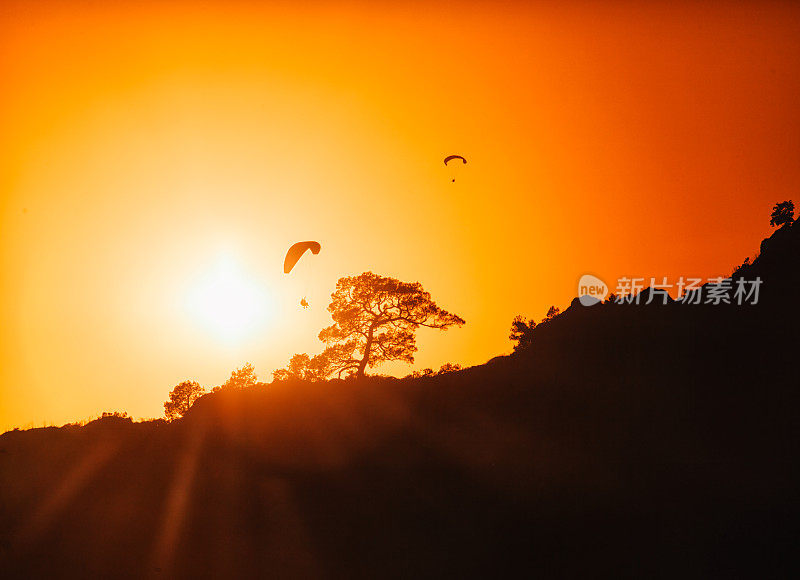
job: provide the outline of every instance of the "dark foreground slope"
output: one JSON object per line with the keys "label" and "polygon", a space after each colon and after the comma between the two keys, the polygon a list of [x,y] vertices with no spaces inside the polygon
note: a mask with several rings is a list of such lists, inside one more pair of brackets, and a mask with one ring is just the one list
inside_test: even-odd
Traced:
{"label": "dark foreground slope", "polygon": [[762,246],[762,256],[739,274],[764,279],[759,306],[575,306],[537,330],[531,350],[457,373],[414,380],[379,379],[321,384],[279,383],[256,389],[205,396],[181,422],[138,424],[110,417],[85,426],[8,433],[0,437],[0,568],[4,577],[377,577],[500,576],[526,568],[530,576],[701,577],[783,577],[794,571],[800,523],[797,416],[800,399],[797,287],[800,227],[783,229]]}

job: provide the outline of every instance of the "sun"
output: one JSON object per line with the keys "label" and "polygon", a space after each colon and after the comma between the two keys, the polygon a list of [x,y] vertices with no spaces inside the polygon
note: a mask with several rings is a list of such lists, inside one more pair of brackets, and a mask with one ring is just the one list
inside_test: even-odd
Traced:
{"label": "sun", "polygon": [[239,340],[263,326],[269,312],[269,302],[267,294],[232,258],[226,256],[219,259],[216,264],[197,278],[191,286],[186,301],[187,310],[191,318],[198,322],[216,337],[227,342]]}

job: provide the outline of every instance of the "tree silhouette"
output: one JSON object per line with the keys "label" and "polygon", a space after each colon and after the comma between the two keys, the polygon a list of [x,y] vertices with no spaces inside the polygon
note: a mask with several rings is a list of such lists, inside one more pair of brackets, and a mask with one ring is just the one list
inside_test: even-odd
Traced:
{"label": "tree silhouette", "polygon": [[114,418],[120,419],[133,420],[132,419],[127,412],[121,412],[116,411],[112,412],[102,412],[101,418],[113,417]]}
{"label": "tree silhouette", "polygon": [[232,372],[230,378],[220,386],[214,387],[213,392],[217,392],[221,390],[234,389],[240,389],[254,386],[257,382],[257,377],[252,364],[246,363],[244,366]]}
{"label": "tree silhouette", "polygon": [[560,308],[559,308],[555,306],[551,306],[548,310],[546,316],[543,320],[542,322],[546,322],[551,320],[557,316],[560,312]]}
{"label": "tree silhouette", "polygon": [[357,378],[364,376],[366,368],[388,361],[401,361],[413,363],[416,349],[416,331],[420,326],[444,330],[454,325],[460,326],[466,323],[463,319],[440,308],[418,282],[406,283],[393,278],[380,276],[369,271],[358,276],[339,278],[329,308],[334,324],[319,332],[319,339],[328,346],[317,360],[324,369],[320,371],[326,376],[336,372],[340,376],[344,373],[354,374]]}
{"label": "tree silhouette", "polygon": [[514,347],[514,352],[528,347],[532,343],[533,333],[536,323],[533,319],[526,320],[523,316],[517,315],[512,322],[509,339],[518,343]]}
{"label": "tree silhouette", "polygon": [[441,375],[459,371],[462,370],[462,366],[457,363],[444,363],[437,372],[438,375]]}
{"label": "tree silhouette", "polygon": [[773,211],[771,215],[770,224],[773,227],[778,227],[787,224],[792,224],[794,221],[794,212],[795,208],[792,200],[787,200],[776,204],[773,208]]}
{"label": "tree silhouette", "polygon": [[436,372],[432,368],[428,367],[420,370],[412,372],[409,376],[413,378],[430,377],[435,376]]}
{"label": "tree silhouette", "polygon": [[324,379],[326,375],[327,362],[323,356],[319,355],[312,357],[305,353],[300,354],[296,354],[291,358],[288,366],[284,369],[279,369],[273,372],[273,380],[299,379],[309,381],[316,381]]}
{"label": "tree silhouette", "polygon": [[[525,349],[531,345],[533,340],[533,332],[537,324],[533,319],[525,319],[522,315],[517,315],[512,322],[509,337],[510,340],[516,342],[513,348],[514,352]],[[541,323],[546,323],[558,316],[560,312],[559,308],[555,306],[551,306],[548,310],[546,316],[542,319]]]}
{"label": "tree silhouette", "polygon": [[184,416],[198,398],[205,394],[205,390],[195,381],[184,381],[173,388],[169,395],[169,400],[164,403],[165,415],[168,420],[173,420]]}

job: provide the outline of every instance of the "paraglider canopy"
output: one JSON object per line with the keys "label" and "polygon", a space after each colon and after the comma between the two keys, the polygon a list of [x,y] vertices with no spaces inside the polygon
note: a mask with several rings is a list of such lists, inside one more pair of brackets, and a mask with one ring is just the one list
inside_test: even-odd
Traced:
{"label": "paraglider canopy", "polygon": [[284,264],[284,273],[289,274],[295,265],[306,251],[310,250],[315,255],[319,253],[321,249],[321,245],[315,241],[306,241],[293,244],[289,249],[285,257]]}
{"label": "paraglider canopy", "polygon": [[453,160],[454,159],[460,159],[465,165],[467,162],[465,158],[459,155],[448,155],[444,160],[444,164],[447,165],[449,161]]}

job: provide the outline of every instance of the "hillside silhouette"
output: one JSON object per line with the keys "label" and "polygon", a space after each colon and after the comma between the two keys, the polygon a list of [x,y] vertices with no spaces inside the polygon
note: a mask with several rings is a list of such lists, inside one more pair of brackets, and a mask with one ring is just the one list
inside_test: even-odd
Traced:
{"label": "hillside silhouette", "polygon": [[575,301],[564,312],[534,329],[530,346],[482,365],[436,376],[316,382],[285,381],[204,395],[180,421],[134,423],[124,417],[105,417],[86,425],[9,432],[0,437],[0,565],[4,577],[499,577],[522,571],[545,577],[785,577],[794,572],[799,516],[798,404],[800,400],[797,288],[800,283],[800,225],[786,224],[761,244],[760,256],[738,268],[733,277],[763,280],[757,305],[600,304],[586,308]]}

